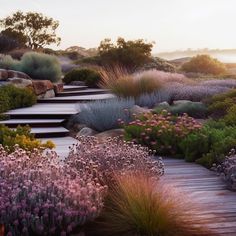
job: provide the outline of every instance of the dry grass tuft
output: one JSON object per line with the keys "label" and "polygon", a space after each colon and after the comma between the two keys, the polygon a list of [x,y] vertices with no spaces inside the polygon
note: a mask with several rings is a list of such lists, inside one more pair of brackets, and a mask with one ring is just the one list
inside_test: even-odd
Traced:
{"label": "dry grass tuft", "polygon": [[180,195],[173,190],[173,188],[166,186],[162,183],[150,178],[143,174],[138,174],[126,173],[128,174],[116,176],[116,181],[110,186],[108,196],[105,203],[105,207],[100,218],[96,221],[96,231],[92,235],[108,235],[118,236],[120,235],[129,236],[204,236],[216,235],[211,233],[198,217],[193,215],[193,207]]}
{"label": "dry grass tuft", "polygon": [[107,69],[103,69],[100,73],[102,80],[100,84],[101,87],[109,89],[115,94],[120,97],[132,97],[136,98],[142,95],[143,94],[148,94],[153,92],[156,91],[161,88],[161,83],[157,80],[155,78],[143,76],[139,78],[137,78],[129,73],[125,68],[120,67],[116,66],[117,67]]}

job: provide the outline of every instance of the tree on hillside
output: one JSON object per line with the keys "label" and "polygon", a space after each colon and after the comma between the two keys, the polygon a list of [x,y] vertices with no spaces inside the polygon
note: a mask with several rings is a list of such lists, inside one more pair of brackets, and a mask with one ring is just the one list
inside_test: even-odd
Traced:
{"label": "tree on hillside", "polygon": [[124,66],[131,69],[141,66],[151,60],[151,52],[153,47],[153,43],[147,43],[142,39],[140,39],[132,41],[126,41],[122,38],[118,38],[116,44],[113,44],[110,39],[106,39],[102,40],[98,49],[98,53],[100,58],[101,63],[104,65],[119,65]]}
{"label": "tree on hillside", "polygon": [[34,12],[28,12],[24,13],[20,11],[16,11],[13,15],[0,20],[0,25],[3,30],[2,30],[1,34],[5,35],[16,40],[20,43],[24,45],[33,49],[37,49],[53,43],[59,44],[61,40],[60,38],[56,36],[56,30],[60,23],[52,18],[47,17],[40,13]]}
{"label": "tree on hillside", "polygon": [[182,66],[182,70],[186,72],[192,72],[206,74],[218,75],[222,74],[226,72],[226,68],[225,65],[216,59],[208,55],[198,55],[194,57],[190,60],[190,61],[183,64]]}

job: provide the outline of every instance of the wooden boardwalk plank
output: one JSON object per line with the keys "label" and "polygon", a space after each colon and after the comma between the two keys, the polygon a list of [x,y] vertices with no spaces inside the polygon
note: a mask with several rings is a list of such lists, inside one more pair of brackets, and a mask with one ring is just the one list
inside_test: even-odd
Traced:
{"label": "wooden boardwalk plank", "polygon": [[205,221],[207,225],[217,233],[223,236],[236,236],[236,193],[228,190],[225,183],[212,171],[208,170],[201,166],[194,163],[187,163],[183,160],[175,159],[171,159],[167,158],[169,159],[164,159],[165,167],[165,174],[162,181],[166,182],[177,188],[182,192],[187,194],[191,200],[192,200],[202,207],[201,210],[194,213],[199,216]]}

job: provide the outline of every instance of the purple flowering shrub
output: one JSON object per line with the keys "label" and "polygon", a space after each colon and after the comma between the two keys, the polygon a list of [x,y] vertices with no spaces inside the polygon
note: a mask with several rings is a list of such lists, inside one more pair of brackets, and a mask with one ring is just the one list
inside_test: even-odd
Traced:
{"label": "purple flowering shrub", "polygon": [[127,171],[138,172],[143,172],[148,175],[158,177],[164,174],[164,167],[163,163],[161,159],[157,159],[152,156],[153,153],[147,147],[143,147],[130,142],[126,142],[118,138],[113,138],[107,139],[107,141],[101,144],[96,137],[81,137],[77,137],[79,142],[72,147],[68,156],[66,163],[75,167],[79,173],[87,171],[86,175],[90,175],[97,180],[102,182],[108,178],[110,178],[114,172],[122,174]]}
{"label": "purple flowering shrub", "polygon": [[199,102],[214,95],[226,92],[231,89],[230,88],[218,85],[216,86],[205,84],[199,84],[191,85],[185,84],[185,85],[178,83],[172,83],[165,87],[167,93],[171,98],[171,100],[188,100],[196,102]]}
{"label": "purple flowering shrub", "polygon": [[79,173],[72,167],[61,162],[55,152],[51,152],[44,156],[36,149],[31,153],[18,148],[9,155],[0,145],[0,225],[3,225],[6,235],[70,235],[76,230],[80,230],[80,226],[89,220],[93,220],[100,212],[103,206],[103,197],[106,187],[102,186],[85,173]]}
{"label": "purple flowering shrub", "polygon": [[236,150],[234,149],[232,149],[229,154],[230,155],[226,156],[224,161],[219,165],[214,164],[212,169],[218,173],[226,182],[229,188],[232,190],[236,191]]}

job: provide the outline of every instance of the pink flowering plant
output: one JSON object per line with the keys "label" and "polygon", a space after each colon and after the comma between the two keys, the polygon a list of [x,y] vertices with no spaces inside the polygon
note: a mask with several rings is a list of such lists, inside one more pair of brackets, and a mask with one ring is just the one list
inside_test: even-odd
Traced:
{"label": "pink flowering plant", "polygon": [[98,216],[103,206],[103,197],[106,187],[102,186],[84,172],[80,173],[70,165],[60,162],[58,157],[54,152],[50,152],[45,156],[39,151],[28,152],[19,148],[10,154],[7,153],[1,145],[0,147],[0,223],[4,228],[6,235],[70,235],[80,230],[82,225]]}
{"label": "pink flowering plant", "polygon": [[179,146],[181,140],[187,136],[192,133],[198,132],[203,126],[193,118],[188,116],[186,113],[181,116],[174,116],[169,113],[164,109],[160,114],[156,114],[148,113],[138,117],[133,121],[128,123],[128,125],[124,125],[125,132],[125,136],[126,140],[131,140],[136,143],[146,146],[155,151],[159,154],[164,155],[174,155],[181,154],[181,150]]}
{"label": "pink flowering plant", "polygon": [[131,142],[127,142],[119,138],[108,138],[105,142],[101,143],[99,141],[96,137],[87,137],[80,136],[78,139],[78,143],[71,147],[70,152],[66,161],[67,164],[73,166],[79,173],[84,172],[85,175],[90,177],[103,184],[112,177],[114,173],[118,174],[122,174],[127,171],[138,172],[143,172],[149,176],[158,177],[164,174],[164,166],[162,160],[159,158],[154,157],[153,153],[148,147],[144,147],[140,145],[135,144]]}

